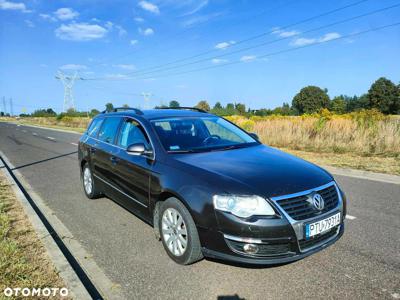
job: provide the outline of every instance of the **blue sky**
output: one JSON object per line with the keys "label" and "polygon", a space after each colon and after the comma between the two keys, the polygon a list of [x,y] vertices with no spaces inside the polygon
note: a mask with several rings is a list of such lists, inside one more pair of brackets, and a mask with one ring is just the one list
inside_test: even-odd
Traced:
{"label": "blue sky", "polygon": [[[103,109],[105,102],[144,107],[142,92],[151,93],[150,106],[175,100],[186,106],[193,106],[200,100],[207,100],[212,105],[216,102],[242,102],[253,108],[267,107],[272,108],[290,100],[305,85],[315,85],[328,89],[330,97],[341,94],[358,95],[366,92],[373,81],[382,75],[399,84],[400,78],[400,26],[351,37],[344,36],[400,21],[400,6],[362,18],[320,30],[304,33],[309,30],[399,3],[395,1],[365,1],[334,13],[294,26],[286,26],[359,1],[355,0],[326,1],[320,0],[291,0],[267,1],[245,0],[165,0],[131,1],[82,0],[49,1],[35,0],[0,0],[0,97],[13,98],[15,112],[31,111],[35,108],[53,107],[57,111],[62,110],[64,90],[61,83],[54,77],[58,69],[68,74],[78,71],[81,78],[99,80],[78,80],[74,86],[75,106],[80,110],[91,108]],[[313,45],[303,49],[262,57],[267,54],[297,48],[305,45]],[[231,52],[261,44],[266,45],[228,55]],[[258,39],[245,40],[263,33]]]}

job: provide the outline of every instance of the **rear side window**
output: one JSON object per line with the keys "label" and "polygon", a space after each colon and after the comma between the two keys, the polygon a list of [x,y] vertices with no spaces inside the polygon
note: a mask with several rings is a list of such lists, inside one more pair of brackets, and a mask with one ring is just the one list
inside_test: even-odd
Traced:
{"label": "rear side window", "polygon": [[96,137],[98,133],[102,123],[103,119],[101,118],[97,118],[92,121],[87,130],[87,135],[91,136],[92,137]]}
{"label": "rear side window", "polygon": [[125,148],[133,144],[139,143],[143,143],[146,147],[149,147],[149,141],[147,136],[144,130],[140,124],[134,120],[130,119],[126,119],[122,125],[121,128],[117,144],[122,147]]}
{"label": "rear side window", "polygon": [[121,118],[117,117],[107,117],[109,118],[105,118],[98,135],[98,139],[104,142],[109,143],[113,143],[115,137],[117,133]]}

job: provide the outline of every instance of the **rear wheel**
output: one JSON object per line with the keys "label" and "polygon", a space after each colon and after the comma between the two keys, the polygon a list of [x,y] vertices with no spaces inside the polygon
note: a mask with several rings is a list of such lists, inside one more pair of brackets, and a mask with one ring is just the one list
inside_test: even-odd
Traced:
{"label": "rear wheel", "polygon": [[162,204],[159,216],[159,227],[162,243],[169,256],[176,262],[180,264],[187,265],[195,262],[203,258],[198,233],[194,221],[186,207],[177,198],[169,198]]}
{"label": "rear wheel", "polygon": [[92,172],[88,164],[86,163],[83,168],[82,173],[82,182],[84,191],[86,195],[89,199],[94,199],[100,196],[102,192],[100,192],[95,184]]}

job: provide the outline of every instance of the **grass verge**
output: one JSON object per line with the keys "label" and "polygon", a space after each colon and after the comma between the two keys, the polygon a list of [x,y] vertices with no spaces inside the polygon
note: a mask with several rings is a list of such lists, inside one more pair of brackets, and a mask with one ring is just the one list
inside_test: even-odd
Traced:
{"label": "grass verge", "polygon": [[[17,297],[5,297],[4,292],[6,287],[15,288],[60,288],[65,287],[65,285],[48,257],[44,247],[32,227],[21,205],[13,192],[9,183],[3,174],[0,171],[0,299],[13,299],[28,298],[20,295]],[[65,297],[57,296],[50,298],[68,299]]]}
{"label": "grass verge", "polygon": [[361,156],[349,153],[340,154],[336,153],[320,153],[295,150],[284,148],[280,148],[280,150],[287,152],[319,165],[324,165],[342,168],[346,168],[355,169],[374,172],[381,173],[400,175],[400,158],[398,157],[363,156]]}

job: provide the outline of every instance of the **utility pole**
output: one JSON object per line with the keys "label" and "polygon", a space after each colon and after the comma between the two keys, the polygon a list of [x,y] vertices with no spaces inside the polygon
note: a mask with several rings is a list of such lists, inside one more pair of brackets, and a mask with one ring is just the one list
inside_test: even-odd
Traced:
{"label": "utility pole", "polygon": [[13,110],[13,99],[11,98],[9,99],[10,111],[10,116],[12,117],[14,115]]}
{"label": "utility pole", "polygon": [[154,94],[150,93],[147,93],[143,92],[140,94],[143,96],[144,100],[144,108],[147,109],[149,108],[150,97]]}
{"label": "utility pole", "polygon": [[7,110],[5,96],[3,96],[3,105],[4,115],[8,114],[7,113]]}
{"label": "utility pole", "polygon": [[55,78],[59,80],[63,83],[64,89],[64,94],[63,111],[65,112],[70,109],[75,109],[75,106],[73,94],[73,86],[76,80],[82,80],[82,78],[78,77],[78,73],[76,72],[71,76],[69,76],[60,71],[58,71],[55,77]]}

